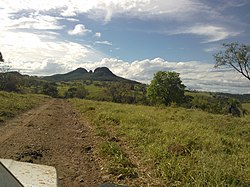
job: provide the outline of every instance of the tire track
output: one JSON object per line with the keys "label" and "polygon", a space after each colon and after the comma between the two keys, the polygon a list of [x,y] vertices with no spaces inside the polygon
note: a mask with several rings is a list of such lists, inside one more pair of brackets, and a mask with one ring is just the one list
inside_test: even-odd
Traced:
{"label": "tire track", "polygon": [[0,126],[0,145],[9,139],[13,134],[18,133],[23,127],[27,125],[33,120],[38,117],[40,113],[49,108],[54,102],[54,100],[50,100],[50,101],[37,108],[31,110],[25,113],[20,115],[20,116],[6,122]]}
{"label": "tire track", "polygon": [[22,161],[53,166],[57,169],[59,185],[67,187],[79,187],[84,186],[88,187],[97,186],[103,182],[101,176],[101,170],[98,163],[98,158],[96,158],[94,153],[96,148],[94,140],[94,136],[90,128],[84,123],[80,121],[77,113],[66,100],[58,99],[54,99],[42,106],[7,122],[4,126],[0,126],[0,158],[7,158]]}

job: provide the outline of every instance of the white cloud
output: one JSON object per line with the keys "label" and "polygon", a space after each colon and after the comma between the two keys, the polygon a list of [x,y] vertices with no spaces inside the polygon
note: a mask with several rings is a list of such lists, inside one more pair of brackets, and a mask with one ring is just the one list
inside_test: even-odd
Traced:
{"label": "white cloud", "polygon": [[94,37],[100,38],[101,37],[101,33],[100,32],[96,32],[94,35]]}
{"label": "white cloud", "polygon": [[210,53],[213,52],[211,53],[219,52],[221,50],[221,46],[217,44],[218,45],[213,45],[209,46],[203,50],[206,52]]}
{"label": "white cloud", "polygon": [[112,46],[112,43],[108,41],[97,41],[94,43],[99,44]]}
{"label": "white cloud", "polygon": [[[200,0],[101,0],[81,1],[77,0],[73,1],[63,0],[57,1],[45,0],[41,1],[37,0],[2,0],[0,5],[9,17],[22,12],[27,12],[37,14],[37,18],[34,14],[32,18],[23,16],[16,20],[17,23],[12,26],[19,27],[45,29],[45,28],[60,29],[64,26],[58,24],[58,19],[73,19],[72,17],[84,14],[88,16],[89,18],[101,20],[107,23],[112,20],[113,17],[137,18],[145,20],[151,19],[156,20],[161,20],[167,23],[167,21],[175,21],[179,23],[183,23],[188,26],[185,30],[180,30],[180,27],[175,24],[171,24],[171,27],[175,27],[179,30],[178,34],[193,34],[206,37],[205,42],[212,42],[222,40],[237,35],[243,31],[240,29],[225,26],[228,19],[211,3]],[[73,35],[86,33],[87,29],[83,25],[79,26],[68,32]],[[61,18],[49,16],[42,17],[38,14],[57,15],[61,17]],[[193,25],[194,22],[204,24],[198,25]],[[231,24],[233,21],[232,17],[230,17]],[[11,20],[5,20],[8,22]],[[204,23],[210,23],[207,25]],[[247,3],[244,1],[240,1],[242,2]],[[0,20],[2,24],[1,17]]]}
{"label": "white cloud", "polygon": [[93,32],[90,30],[85,28],[85,26],[81,24],[77,24],[73,30],[69,30],[68,33],[70,35],[84,35],[89,32]]}
{"label": "white cloud", "polygon": [[[64,40],[60,40],[57,35],[48,32],[43,34],[22,32],[13,32],[9,31],[7,32],[1,32],[0,35],[1,51],[5,59],[11,62],[11,66],[15,69],[21,70],[22,73],[37,74],[43,75],[51,73],[58,73],[65,72],[73,68],[78,67],[80,62],[84,61],[87,62],[91,62],[96,61],[102,59],[105,55],[94,49],[89,46],[83,45],[73,42]],[[61,68],[58,68],[49,70],[52,66]]]}
{"label": "white cloud", "polygon": [[57,1],[45,0],[41,1],[37,0],[1,0],[2,7],[7,9],[13,12],[17,12],[23,10],[50,11],[57,11],[60,15],[65,16],[74,16],[78,14],[84,13],[88,13],[91,18],[97,19],[101,19],[107,22],[111,20],[113,17],[122,15],[144,19],[161,16],[168,19],[178,19],[185,20],[198,12],[213,13],[212,8],[211,8],[203,2],[199,0],[101,0],[81,1],[77,0],[73,1],[63,0]]}
{"label": "white cloud", "polygon": [[141,19],[145,19],[157,17],[161,16],[167,18],[182,19],[193,13],[198,11],[202,11],[203,7],[203,4],[196,0],[153,0],[155,1],[149,0],[124,0],[120,1],[114,0],[102,0],[96,2],[96,1],[92,3],[92,7],[90,6],[88,11],[94,11],[93,18],[101,19],[104,15],[104,19],[106,22],[111,21],[112,17],[124,15],[128,17],[136,17]]}
{"label": "white cloud", "polygon": [[204,40],[204,43],[214,42],[226,39],[230,37],[232,37],[236,36],[240,34],[240,32],[232,31],[229,30],[231,29],[227,29],[224,27],[212,25],[197,25],[185,28],[184,28],[174,31],[167,32],[170,34],[193,34],[201,36],[204,36],[208,39]]}
{"label": "white cloud", "polygon": [[195,34],[200,35],[206,36],[209,38],[204,42],[213,42],[226,39],[230,37],[239,35],[241,33],[237,32],[234,32],[230,31],[225,28],[211,25],[207,25],[209,26],[195,26],[186,31],[188,32],[187,33]]}
{"label": "white cloud", "polygon": [[13,23],[17,22],[10,27],[15,28],[24,28],[31,29],[48,30],[59,30],[64,28],[66,26],[58,24],[60,23],[57,21],[61,19],[61,18],[49,16],[47,15],[33,15],[35,16],[23,17],[22,18],[13,20]]}

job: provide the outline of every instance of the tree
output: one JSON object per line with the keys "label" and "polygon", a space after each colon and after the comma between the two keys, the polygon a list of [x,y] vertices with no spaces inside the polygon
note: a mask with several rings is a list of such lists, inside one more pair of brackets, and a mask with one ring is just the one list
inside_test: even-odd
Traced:
{"label": "tree", "polygon": [[20,85],[22,81],[21,82],[21,78],[18,73],[14,72],[7,72],[5,73],[0,73],[0,90],[6,91],[9,92],[19,92],[20,90]]}
{"label": "tree", "polygon": [[185,97],[184,93],[185,89],[185,85],[182,82],[179,76],[179,73],[173,72],[160,71],[155,74],[153,79],[147,90],[147,94],[151,102],[155,103],[164,104],[167,106],[174,102],[178,104],[182,103]]}
{"label": "tree", "polygon": [[9,81],[14,79],[9,79],[13,77],[9,77],[7,73],[9,69],[8,70],[8,66],[5,65],[5,61],[4,60],[1,51],[0,54],[0,90],[11,91],[15,90],[16,86],[13,81]]}
{"label": "tree", "polygon": [[0,54],[0,62],[4,62],[4,61],[1,51]]}
{"label": "tree", "polygon": [[4,66],[4,61],[1,51],[0,54],[0,73],[5,71],[4,70],[3,68]]}
{"label": "tree", "polygon": [[3,58],[3,56],[1,52],[0,53],[0,73],[5,73],[9,71],[10,70],[10,66],[9,65],[8,66],[9,62],[6,62]]}
{"label": "tree", "polygon": [[134,94],[133,91],[133,87],[134,85],[118,82],[114,82],[116,83],[111,83],[106,90],[106,92],[110,97],[111,95],[112,102],[121,103],[128,103],[130,104],[135,103],[136,99]]}
{"label": "tree", "polygon": [[223,66],[225,65],[231,67],[235,70],[240,73],[246,78],[249,80],[250,80],[250,46],[248,45],[241,44],[241,45],[237,43],[231,43],[227,44],[223,44],[223,46],[225,49],[224,51],[220,51],[220,52],[214,55],[214,57],[216,61],[215,67]]}
{"label": "tree", "polygon": [[2,90],[10,92],[18,92],[21,90],[19,89],[21,82],[21,78],[19,73],[17,72],[9,72],[11,66],[7,64],[11,62],[6,62],[3,58],[3,56],[1,52],[0,53],[0,90]]}

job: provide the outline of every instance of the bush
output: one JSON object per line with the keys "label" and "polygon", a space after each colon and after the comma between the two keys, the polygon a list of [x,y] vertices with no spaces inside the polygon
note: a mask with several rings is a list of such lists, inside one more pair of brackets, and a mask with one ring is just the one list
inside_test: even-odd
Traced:
{"label": "bush", "polygon": [[235,99],[230,98],[222,96],[215,96],[211,97],[207,96],[195,96],[192,101],[191,104],[191,108],[197,108],[211,113],[220,114],[231,114],[234,116],[240,117],[242,113],[242,107],[240,102]]}
{"label": "bush", "polygon": [[58,93],[57,86],[55,83],[45,83],[43,86],[42,94],[43,92],[43,94],[48,95],[52,97],[58,97]]}
{"label": "bush", "polygon": [[19,90],[19,85],[21,84],[21,80],[18,73],[14,72],[10,72],[12,73],[0,73],[0,90],[10,92],[18,92]]}
{"label": "bush", "polygon": [[81,86],[75,87],[71,87],[67,90],[65,94],[65,98],[78,98],[82,99],[86,97],[88,94],[88,92],[82,84]]}

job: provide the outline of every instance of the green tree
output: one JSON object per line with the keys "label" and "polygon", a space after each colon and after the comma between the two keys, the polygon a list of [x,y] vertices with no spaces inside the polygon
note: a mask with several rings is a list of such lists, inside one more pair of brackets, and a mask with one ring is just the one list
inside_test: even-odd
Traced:
{"label": "green tree", "polygon": [[18,79],[16,78],[14,74],[9,74],[8,72],[10,68],[10,66],[6,65],[5,59],[4,61],[1,51],[0,53],[0,90],[9,91],[17,91],[17,81]]}
{"label": "green tree", "polygon": [[11,67],[10,68],[9,62],[6,62],[3,58],[3,56],[1,52],[0,53],[0,73],[5,73],[9,71]]}
{"label": "green tree", "polygon": [[147,90],[147,95],[152,103],[164,104],[167,106],[174,102],[178,104],[182,103],[185,97],[184,93],[185,89],[185,85],[182,82],[179,76],[179,73],[173,72],[160,71],[155,74],[153,79]]}
{"label": "green tree", "polygon": [[223,47],[226,49],[223,51],[218,52],[220,53],[214,54],[214,57],[216,61],[215,67],[224,66],[224,65],[228,66],[232,68],[243,75],[243,76],[249,80],[250,80],[250,47],[249,45],[234,43],[231,43],[227,44],[223,44]]}
{"label": "green tree", "polygon": [[113,82],[115,83],[110,83],[110,84],[106,90],[106,94],[110,96],[112,101],[112,102],[121,103],[127,103],[131,104],[136,102],[136,99],[135,94],[133,90],[134,85],[118,82]]}
{"label": "green tree", "polygon": [[7,73],[2,73],[0,79],[0,90],[3,90],[9,92],[19,92],[20,90],[20,86],[22,82],[22,81],[20,76],[21,75],[16,72],[5,72]]}

